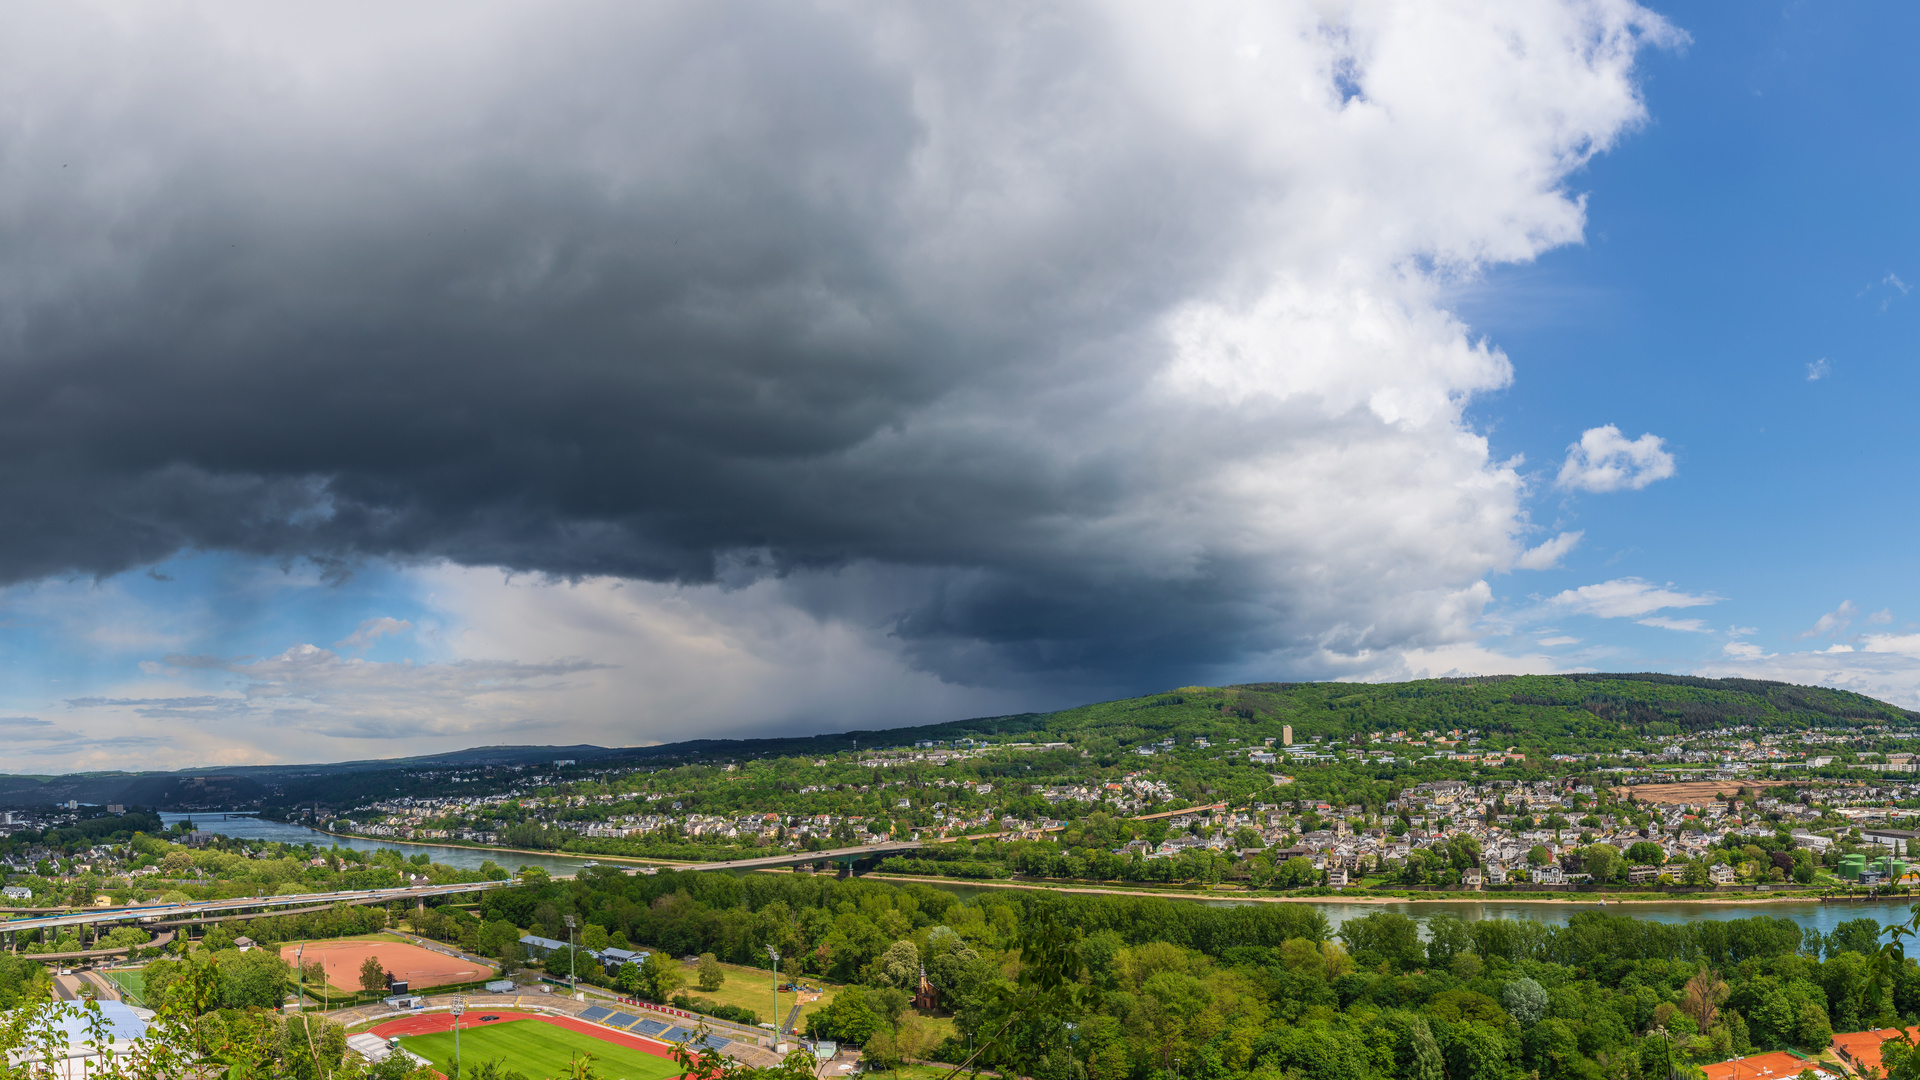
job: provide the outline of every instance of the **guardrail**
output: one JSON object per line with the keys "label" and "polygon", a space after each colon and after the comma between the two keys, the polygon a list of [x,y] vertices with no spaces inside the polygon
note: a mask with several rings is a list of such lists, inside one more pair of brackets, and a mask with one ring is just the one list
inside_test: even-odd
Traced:
{"label": "guardrail", "polygon": [[0,921],[0,932],[15,932],[111,922],[153,922],[170,919],[195,920],[195,916],[241,912],[254,908],[286,907],[304,904],[326,906],[342,903],[354,906],[459,894],[512,886],[516,882],[509,880],[422,886],[403,886],[384,889],[346,890],[315,894],[282,894],[271,896],[239,897],[171,904],[130,906],[102,909],[83,909],[66,914]]}

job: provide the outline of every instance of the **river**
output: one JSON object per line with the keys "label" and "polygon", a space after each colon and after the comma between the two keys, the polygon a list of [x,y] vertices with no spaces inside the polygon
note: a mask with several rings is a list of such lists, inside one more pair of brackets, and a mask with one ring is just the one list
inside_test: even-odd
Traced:
{"label": "river", "polygon": [[[1765,916],[1789,918],[1798,925],[1830,932],[1842,921],[1869,916],[1884,924],[1909,921],[1911,900],[1888,900],[1850,903],[1778,902],[1755,904],[1696,902],[1601,904],[1491,900],[1480,901],[1425,901],[1414,903],[1359,903],[1337,900],[1312,901],[1335,927],[1348,919],[1380,911],[1400,912],[1421,920],[1440,913],[1452,913],[1464,919],[1523,918],[1561,926],[1577,911],[1603,911],[1670,923]],[[510,870],[533,865],[556,875],[573,875],[588,858],[513,853],[467,847],[335,836],[302,826],[260,819],[252,814],[215,814],[162,813],[165,823],[191,819],[201,829],[238,838],[372,850],[391,848],[409,856],[425,851],[435,862],[463,869],[478,869],[488,859]],[[968,899],[1006,890],[930,879],[924,882]],[[1258,902],[1220,897],[1190,897],[1162,893],[1170,898],[1219,906],[1233,906]]]}
{"label": "river", "polygon": [[511,871],[524,866],[540,868],[554,875],[572,875],[590,859],[586,857],[555,856],[486,850],[478,848],[337,836],[303,826],[262,819],[252,814],[212,812],[194,814],[161,812],[161,819],[169,826],[178,821],[191,821],[199,829],[231,837],[295,844],[311,843],[323,848],[333,846],[362,851],[393,849],[409,857],[424,852],[436,862],[460,869],[479,870],[483,862],[490,860]]}
{"label": "river", "polygon": [[[1549,901],[1502,900],[1365,903],[1330,899],[1303,901],[1317,907],[1336,929],[1343,921],[1382,911],[1401,913],[1422,921],[1436,914],[1450,913],[1468,921],[1498,918],[1529,919],[1552,925],[1565,925],[1574,913],[1586,911],[1622,914],[1664,923],[1677,923],[1758,916],[1785,917],[1800,926],[1830,932],[1842,921],[1869,916],[1884,924],[1910,921],[1912,900],[1896,900],[1825,904],[1817,902],[1772,902],[1755,904],[1700,902],[1569,903]],[[1213,906],[1240,906],[1264,901],[1210,896],[1206,897],[1169,893],[1153,894]],[[927,882],[969,900],[1006,889],[933,881]]]}

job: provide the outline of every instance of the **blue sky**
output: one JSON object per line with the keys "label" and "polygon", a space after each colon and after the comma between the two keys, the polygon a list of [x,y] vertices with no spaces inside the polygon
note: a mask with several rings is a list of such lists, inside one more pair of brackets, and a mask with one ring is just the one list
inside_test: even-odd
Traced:
{"label": "blue sky", "polygon": [[[1573,182],[1588,195],[1587,243],[1551,251],[1532,264],[1497,268],[1457,300],[1459,314],[1508,351],[1518,368],[1513,387],[1476,410],[1500,448],[1549,469],[1583,428],[1600,422],[1663,436],[1678,460],[1678,475],[1635,493],[1539,500],[1534,517],[1587,531],[1565,568],[1523,585],[1533,593],[1626,574],[1725,599],[1687,613],[1720,628],[1745,625],[1768,652],[1807,648],[1800,636],[1846,600],[1860,609],[1856,633],[1871,613],[1890,610],[1902,628],[1920,615],[1910,570],[1916,507],[1907,482],[1916,462],[1907,417],[1920,386],[1916,349],[1915,176],[1915,96],[1900,43],[1914,28],[1916,12],[1896,5],[1678,5],[1661,9],[1692,37],[1684,49],[1646,53],[1641,78],[1651,120]],[[1619,650],[1602,665],[1686,672],[1722,662],[1723,639],[1663,631],[1622,619],[1569,621],[1584,642]]]}
{"label": "blue sky", "polygon": [[209,1],[112,15],[82,6],[0,17],[0,226],[17,239],[0,257],[0,421],[0,671],[0,730],[14,771],[347,759],[499,743],[641,744],[690,737],[893,726],[1072,704],[1191,683],[1575,670],[1656,670],[1837,684],[1920,709],[1920,599],[1907,572],[1915,332],[1913,10],[1894,6],[1370,3],[1335,14],[1307,1],[1204,11],[1065,6],[1016,24],[982,10],[582,4],[567,21],[425,4],[372,30],[350,10],[277,11]]}

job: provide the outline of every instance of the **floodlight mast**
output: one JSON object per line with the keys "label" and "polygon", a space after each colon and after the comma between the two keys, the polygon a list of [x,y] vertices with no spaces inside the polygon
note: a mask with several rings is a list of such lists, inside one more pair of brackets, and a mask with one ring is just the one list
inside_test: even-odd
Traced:
{"label": "floodlight mast", "polygon": [[451,1001],[450,1012],[453,1019],[453,1027],[455,1047],[455,1056],[453,1077],[457,1080],[461,1075],[461,1063],[459,1043],[460,1018],[466,1009],[467,999],[465,995],[455,995]]}
{"label": "floodlight mast", "polygon": [[569,914],[562,917],[568,929],[569,935],[569,992],[575,991],[577,962],[577,957],[574,945],[574,931],[576,924],[575,915]]}
{"label": "floodlight mast", "polygon": [[773,970],[773,1012],[772,1017],[774,1025],[773,1047],[777,1049],[781,1033],[782,1026],[778,1003],[779,987],[778,967],[781,957],[777,949],[771,945],[767,945],[767,952],[772,962]]}

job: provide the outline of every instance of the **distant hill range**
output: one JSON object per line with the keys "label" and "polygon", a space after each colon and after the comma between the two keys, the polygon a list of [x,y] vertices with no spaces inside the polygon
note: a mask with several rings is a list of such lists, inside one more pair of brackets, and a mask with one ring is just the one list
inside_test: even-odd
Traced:
{"label": "distant hill range", "polygon": [[1488,676],[1395,683],[1261,683],[1222,687],[1192,687],[1054,712],[976,718],[933,725],[779,738],[694,740],[645,747],[555,746],[488,746],[432,755],[326,764],[249,766],[146,773],[96,773],[49,776],[0,775],[0,806],[120,803],[169,809],[241,808],[251,806],[348,805],[401,793],[442,794],[461,791],[448,772],[538,767],[561,779],[614,766],[828,753],[974,738],[1068,739],[1102,757],[1167,735],[1253,738],[1276,735],[1290,725],[1297,740],[1360,741],[1373,732],[1475,729],[1490,742],[1518,745],[1537,753],[1592,753],[1641,746],[1651,737],[1741,727],[1772,732],[1835,726],[1914,729],[1920,714],[1853,692],[1759,680],[1702,678],[1651,673],[1583,674],[1547,676]]}

